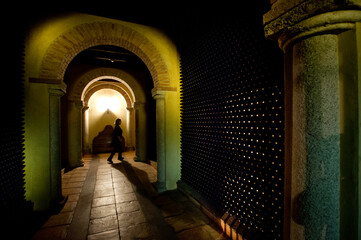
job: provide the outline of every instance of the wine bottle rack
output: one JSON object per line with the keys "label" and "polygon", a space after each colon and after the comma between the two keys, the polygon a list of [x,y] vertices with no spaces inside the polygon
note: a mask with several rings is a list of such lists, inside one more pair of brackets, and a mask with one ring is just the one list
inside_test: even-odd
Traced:
{"label": "wine bottle rack", "polygon": [[181,180],[191,186],[216,207],[215,211],[221,215],[226,212],[238,219],[249,233],[265,235],[268,239],[282,239],[284,159],[284,111],[283,68],[282,52],[271,42],[264,38],[262,25],[243,21],[227,21],[209,26],[201,25],[202,31],[192,36],[198,40],[193,42],[188,40],[181,50],[182,99],[181,104],[182,111],[181,138]]}

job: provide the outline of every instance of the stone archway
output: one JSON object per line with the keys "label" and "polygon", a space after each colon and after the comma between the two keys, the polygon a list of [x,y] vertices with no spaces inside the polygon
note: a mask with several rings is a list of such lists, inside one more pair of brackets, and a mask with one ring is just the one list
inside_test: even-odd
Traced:
{"label": "stone archway", "polygon": [[[127,104],[127,115],[130,123],[135,122],[134,126],[129,126],[128,130],[136,128],[134,134],[130,133],[127,135],[132,136],[128,141],[135,139],[136,152],[135,153],[135,159],[139,161],[146,161],[146,146],[147,118],[145,108],[146,100],[144,91],[135,78],[130,74],[120,69],[102,68],[96,68],[85,73],[73,81],[68,87],[68,143],[68,159],[70,167],[76,167],[82,165],[82,152],[89,152],[89,140],[87,137],[87,104],[90,97],[93,93],[101,89],[114,89],[125,97]],[[98,82],[103,79],[110,79],[115,80],[119,83]]]}
{"label": "stone archway", "polygon": [[92,86],[88,87],[90,88],[86,93],[84,97],[83,103],[85,107],[88,106],[88,103],[91,96],[96,92],[103,89],[112,89],[120,93],[124,98],[127,104],[127,108],[131,108],[134,102],[130,97],[128,93],[121,87],[115,84],[111,83],[100,83],[102,84],[97,84],[96,86]]}
{"label": "stone archway", "polygon": [[58,37],[49,47],[46,52],[45,56],[42,61],[39,79],[44,79],[63,80],[65,72],[72,59],[82,51],[88,48],[98,45],[112,45],[124,48],[134,53],[145,63],[150,72],[153,79],[155,89],[170,90],[170,80],[167,66],[156,48],[146,37],[134,30],[124,25],[108,22],[93,22],[78,25]]}
{"label": "stone archway", "polygon": [[71,85],[68,86],[68,99],[77,100],[85,100],[83,95],[84,91],[92,81],[100,78],[105,79],[105,78],[122,80],[123,82],[127,84],[132,91],[134,96],[131,97],[137,102],[145,102],[146,97],[144,91],[137,81],[132,75],[127,72],[123,70],[110,68],[96,68],[85,73],[74,81]]}

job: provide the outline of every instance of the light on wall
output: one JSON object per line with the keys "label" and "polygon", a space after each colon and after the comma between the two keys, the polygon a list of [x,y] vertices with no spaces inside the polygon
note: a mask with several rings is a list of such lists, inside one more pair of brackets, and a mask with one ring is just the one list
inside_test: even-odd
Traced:
{"label": "light on wall", "polygon": [[96,107],[99,112],[103,112],[107,111],[108,114],[110,112],[108,111],[116,112],[120,110],[120,100],[115,97],[109,97],[103,96],[98,99],[97,98]]}

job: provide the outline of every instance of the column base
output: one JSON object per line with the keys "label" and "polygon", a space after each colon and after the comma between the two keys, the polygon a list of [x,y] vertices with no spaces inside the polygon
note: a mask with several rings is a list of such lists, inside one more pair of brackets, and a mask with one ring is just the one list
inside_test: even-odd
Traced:
{"label": "column base", "polygon": [[146,162],[138,156],[134,156],[133,160],[136,162]]}
{"label": "column base", "polygon": [[152,184],[153,186],[159,193],[167,191],[166,184],[165,182],[157,182]]}
{"label": "column base", "polygon": [[76,165],[72,168],[83,167],[84,166],[84,162],[81,160],[76,163]]}
{"label": "column base", "polygon": [[84,162],[82,161],[80,161],[74,164],[70,164],[65,168],[65,172],[67,172],[71,170],[79,167],[83,167],[84,166]]}
{"label": "column base", "polygon": [[90,147],[85,147],[83,150],[82,154],[84,155],[85,154],[91,154],[92,153]]}
{"label": "column base", "polygon": [[63,208],[66,203],[68,199],[68,195],[63,196],[62,194],[56,199],[52,200],[51,205],[51,211],[55,213],[56,213],[60,212],[62,208]]}

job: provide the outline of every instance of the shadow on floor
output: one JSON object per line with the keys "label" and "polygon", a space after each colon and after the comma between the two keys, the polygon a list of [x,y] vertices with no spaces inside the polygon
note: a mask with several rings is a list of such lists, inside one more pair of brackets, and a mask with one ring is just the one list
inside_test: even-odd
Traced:
{"label": "shadow on floor", "polygon": [[142,211],[147,221],[150,225],[154,226],[158,229],[157,234],[159,234],[159,239],[177,239],[174,231],[168,223],[164,219],[158,207],[155,205],[154,200],[158,195],[158,194],[154,189],[148,178],[148,173],[134,166],[125,160],[119,163],[112,164],[112,167],[118,170],[124,174],[128,179],[132,185],[133,188],[140,205]]}
{"label": "shadow on floor", "polygon": [[[36,227],[42,226],[33,239],[74,239],[71,229],[75,228],[75,232],[81,232],[80,227],[85,231],[83,235],[89,240],[98,239],[107,235],[106,239],[164,239],[168,240],[175,239],[195,239],[199,240],[220,239],[227,239],[217,227],[204,215],[199,206],[194,205],[189,198],[177,190],[168,191],[161,193],[154,190],[152,183],[156,181],[156,170],[148,164],[132,161],[134,152],[125,154],[126,161],[116,161],[110,166],[106,161],[108,154],[90,155],[84,157],[85,164],[84,168],[75,169],[63,175],[63,192],[70,195],[67,203],[60,213],[51,217],[47,224],[43,225],[39,223]],[[78,212],[85,213],[86,217],[81,218],[89,224],[78,225]],[[82,206],[87,207],[87,211],[82,211]],[[42,219],[43,223],[47,218]]]}
{"label": "shadow on floor", "polygon": [[201,210],[190,201],[184,194],[177,190],[168,191],[161,193],[157,193],[152,184],[148,178],[148,173],[126,161],[114,164],[112,166],[127,176],[128,180],[132,183],[143,212],[148,222],[155,225],[161,233],[160,239],[201,239],[228,239],[223,234],[221,230],[201,212]]}

